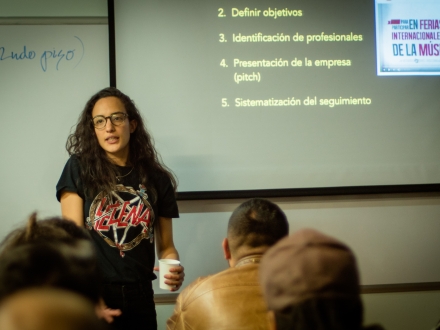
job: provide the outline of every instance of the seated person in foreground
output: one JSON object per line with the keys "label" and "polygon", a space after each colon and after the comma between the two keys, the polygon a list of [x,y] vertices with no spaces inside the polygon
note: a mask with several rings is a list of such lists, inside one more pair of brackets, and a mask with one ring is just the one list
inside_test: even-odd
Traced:
{"label": "seated person in foreground", "polygon": [[222,246],[225,257],[228,261],[230,268],[219,273],[205,277],[199,278],[182,291],[177,300],[174,313],[167,322],[167,329],[267,329],[268,323],[265,305],[258,280],[258,272],[260,260],[264,252],[279,240],[288,235],[289,226],[285,215],[281,209],[272,202],[262,199],[252,199],[240,205],[232,214],[228,224],[227,236],[224,240]]}
{"label": "seated person in foreground", "polygon": [[8,254],[3,254],[0,258],[0,302],[9,296],[24,289],[43,287],[50,287],[68,290],[82,295],[92,303],[98,305],[99,302],[100,292],[93,263],[92,265],[87,250],[89,246],[71,246],[65,243],[56,243],[49,242],[47,243],[25,244],[8,249]]}
{"label": "seated person in foreground", "polygon": [[95,313],[94,306],[89,300],[73,292],[48,287],[40,288],[25,289],[10,296],[3,301],[0,305],[0,329],[5,330],[102,330],[108,329],[104,322],[100,321]]}
{"label": "seated person in foreground", "polygon": [[25,225],[9,233],[0,244],[0,301],[14,293],[27,288],[44,286],[64,289],[81,294],[97,306],[96,311],[99,316],[109,322],[113,322],[113,317],[119,315],[120,311],[107,308],[100,297],[101,293],[100,279],[94,247],[87,231],[83,228],[78,227],[74,222],[56,217],[37,221],[35,212],[30,217]]}
{"label": "seated person in foreground", "polygon": [[284,330],[289,329],[312,330],[359,330],[363,329],[376,330],[384,329],[378,326],[363,327],[363,308],[360,293],[359,277],[355,257],[350,248],[338,240],[311,229],[303,229],[284,239],[268,250],[262,259],[260,277],[263,292],[269,311],[270,329]]}
{"label": "seated person in foreground", "polygon": [[61,288],[81,294],[97,305],[100,296],[99,277],[94,249],[87,232],[70,221],[57,218],[37,221],[35,213],[28,220],[26,225],[11,232],[0,245],[0,301],[7,296],[23,289],[33,287],[48,286]]}

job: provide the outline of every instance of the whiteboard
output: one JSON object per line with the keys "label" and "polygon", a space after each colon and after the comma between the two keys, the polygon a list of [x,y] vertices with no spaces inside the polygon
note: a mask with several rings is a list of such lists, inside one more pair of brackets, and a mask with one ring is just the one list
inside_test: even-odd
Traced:
{"label": "whiteboard", "polygon": [[0,144],[1,155],[0,170],[0,208],[2,212],[0,224],[0,239],[12,229],[23,223],[31,212],[38,211],[42,217],[47,216],[60,215],[60,206],[55,197],[55,187],[68,156],[64,147],[71,128],[75,124],[80,113],[89,97],[109,84],[108,25],[0,25],[0,111],[1,115]]}

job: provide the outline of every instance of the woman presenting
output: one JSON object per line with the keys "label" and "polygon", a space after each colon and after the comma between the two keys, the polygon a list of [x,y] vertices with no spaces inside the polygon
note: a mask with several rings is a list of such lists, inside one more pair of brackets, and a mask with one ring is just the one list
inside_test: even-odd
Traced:
{"label": "woman presenting", "polygon": [[[90,98],[81,114],[73,134],[69,136],[66,147],[70,156],[57,185],[57,198],[61,203],[62,216],[89,229],[96,248],[102,280],[102,297],[109,308],[122,310],[122,315],[115,318],[114,325],[115,329],[157,329],[156,315],[151,281],[156,278],[153,272],[155,260],[155,247],[159,259],[180,259],[173,242],[172,219],[179,216],[175,197],[176,181],[173,175],[161,161],[153,145],[152,139],[145,127],[139,112],[131,99],[116,88],[105,88]],[[166,283],[173,286],[172,291],[179,290],[184,278],[184,267],[178,266],[171,270],[173,274],[166,275]]]}

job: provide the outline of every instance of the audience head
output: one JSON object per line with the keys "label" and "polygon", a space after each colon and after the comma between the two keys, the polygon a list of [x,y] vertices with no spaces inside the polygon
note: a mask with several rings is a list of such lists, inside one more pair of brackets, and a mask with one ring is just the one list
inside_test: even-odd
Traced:
{"label": "audience head", "polygon": [[243,203],[234,210],[229,220],[227,234],[227,239],[224,240],[223,245],[225,255],[227,259],[236,259],[242,257],[242,254],[263,253],[280,239],[288,235],[289,229],[289,225],[286,217],[283,211],[275,204],[267,200],[263,199],[254,198]]}
{"label": "audience head", "polygon": [[94,305],[88,300],[78,294],[68,291],[52,288],[32,288],[34,289],[23,290],[10,296],[0,304],[0,329],[5,330],[103,330],[105,326],[96,316]]}
{"label": "audience head", "polygon": [[260,278],[266,302],[278,330],[288,329],[317,330],[352,330],[361,329],[363,313],[360,295],[359,276],[355,257],[350,248],[338,240],[311,229],[305,229],[297,232],[292,235],[281,240],[263,256],[260,268]]}
{"label": "audience head", "polygon": [[69,244],[74,244],[79,240],[90,240],[90,236],[86,229],[77,226],[73,221],[67,220],[57,217],[48,218],[43,220],[37,220],[37,216],[34,212],[28,219],[26,225],[19,228],[7,235],[0,245],[0,256],[7,253],[8,249],[28,243],[62,242]]}
{"label": "audience head", "polygon": [[79,228],[71,221],[55,218],[37,221],[34,213],[25,226],[14,231],[8,235],[1,245],[0,260],[0,301],[10,295],[23,289],[34,287],[53,287],[67,289],[81,294],[94,303],[98,302],[100,294],[98,273],[94,248],[85,229]]}

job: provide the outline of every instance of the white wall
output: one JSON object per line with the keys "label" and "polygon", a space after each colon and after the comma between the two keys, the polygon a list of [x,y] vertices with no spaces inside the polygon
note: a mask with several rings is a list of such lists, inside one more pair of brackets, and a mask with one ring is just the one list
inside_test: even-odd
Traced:
{"label": "white wall", "polygon": [[[316,197],[278,198],[272,200],[281,206],[289,219],[291,232],[304,227],[314,228],[336,237],[349,245],[357,255],[362,285],[372,285],[425,282],[440,282],[440,264],[438,260],[440,253],[440,241],[437,236],[440,231],[440,194],[412,194]],[[179,250],[183,264],[187,267],[187,279],[192,280],[198,276],[216,272],[226,266],[220,251],[220,243],[226,233],[227,222],[231,213],[243,200],[207,200],[203,201],[179,201],[181,218],[174,221],[175,242]]]}

